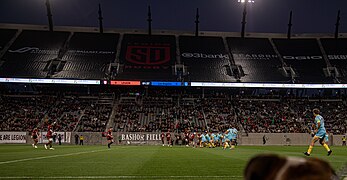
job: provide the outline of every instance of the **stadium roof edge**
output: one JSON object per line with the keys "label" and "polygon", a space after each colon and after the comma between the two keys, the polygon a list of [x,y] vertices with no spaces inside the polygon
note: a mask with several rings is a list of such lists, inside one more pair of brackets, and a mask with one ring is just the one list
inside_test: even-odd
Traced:
{"label": "stadium roof edge", "polygon": [[[31,30],[48,30],[48,26],[46,25],[19,24],[14,24],[0,23],[0,29],[8,29]],[[54,29],[56,31],[82,32],[93,32],[97,33],[100,30],[96,27],[86,27],[64,26],[55,26]],[[127,29],[107,28],[109,29],[104,29],[104,33],[118,33],[122,34],[126,33],[137,34],[146,34],[148,30],[142,29]],[[304,33],[300,34],[293,34],[291,38],[332,38],[334,37],[333,33]],[[194,35],[195,31],[186,31],[164,30],[153,30],[151,34],[158,35]],[[219,36],[226,37],[224,36],[233,37],[240,37],[240,32],[226,32],[204,31],[200,31],[200,36]],[[286,38],[288,34],[274,33],[252,33],[248,32],[250,33],[246,33],[245,37],[273,38]],[[347,38],[347,33],[339,33],[339,37],[343,38]]]}

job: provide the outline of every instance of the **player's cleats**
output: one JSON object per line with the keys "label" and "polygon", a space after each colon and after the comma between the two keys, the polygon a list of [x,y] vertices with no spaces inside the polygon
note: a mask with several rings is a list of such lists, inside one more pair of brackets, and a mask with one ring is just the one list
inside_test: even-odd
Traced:
{"label": "player's cleats", "polygon": [[329,155],[333,152],[332,151],[333,150],[328,151],[327,157],[328,156],[331,156]]}
{"label": "player's cleats", "polygon": [[311,155],[307,152],[304,152],[304,155],[309,156]]}
{"label": "player's cleats", "polygon": [[44,145],[45,149],[48,149],[46,144]]}
{"label": "player's cleats", "polygon": [[54,150],[54,148],[49,148],[50,150]]}

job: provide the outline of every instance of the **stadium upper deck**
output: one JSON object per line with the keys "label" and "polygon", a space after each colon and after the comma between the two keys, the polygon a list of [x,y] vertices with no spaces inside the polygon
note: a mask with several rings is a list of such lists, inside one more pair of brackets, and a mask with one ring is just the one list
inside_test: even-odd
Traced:
{"label": "stadium upper deck", "polygon": [[347,57],[347,34],[340,34],[340,38],[334,39],[331,35],[313,34],[306,34],[294,35],[292,39],[286,39],[285,34],[272,34],[250,33],[244,38],[240,38],[238,33],[214,32],[200,32],[199,36],[195,37],[192,32],[164,31],[154,31],[151,36],[142,30],[109,29],[100,34],[96,28],[76,27],[55,27],[55,32],[48,32],[46,26],[26,25],[0,24],[1,47],[0,52],[0,78],[44,78],[110,80],[172,81],[195,82],[234,82],[257,83],[330,83],[343,84],[347,82]]}

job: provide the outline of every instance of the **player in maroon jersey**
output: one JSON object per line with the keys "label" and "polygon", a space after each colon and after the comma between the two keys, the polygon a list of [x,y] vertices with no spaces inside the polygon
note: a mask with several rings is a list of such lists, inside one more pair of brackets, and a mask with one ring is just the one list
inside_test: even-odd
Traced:
{"label": "player in maroon jersey", "polygon": [[39,137],[39,133],[37,128],[34,128],[33,132],[32,130],[31,138],[33,139],[34,143],[31,145],[35,148],[37,148],[38,139]]}
{"label": "player in maroon jersey", "polygon": [[169,129],[167,133],[166,132],[166,137],[168,145],[169,146],[173,147],[172,146],[171,141],[171,134]]}
{"label": "player in maroon jersey", "polygon": [[197,147],[198,140],[196,136],[196,132],[194,132],[190,133],[190,136],[189,136],[191,144],[192,144],[193,148]]}
{"label": "player in maroon jersey", "polygon": [[186,131],[184,134],[184,140],[187,147],[189,146],[190,138],[189,137],[189,133],[190,135],[189,131]]}
{"label": "player in maroon jersey", "polygon": [[112,136],[113,129],[111,126],[107,132],[106,139],[107,137],[108,144],[108,148],[110,148],[110,145],[114,142],[113,139],[113,134]]}
{"label": "player in maroon jersey", "polygon": [[201,133],[197,133],[198,144],[200,148],[201,146],[202,148],[202,134]]}
{"label": "player in maroon jersey", "polygon": [[161,135],[162,146],[166,145],[164,143],[165,135],[163,131],[161,134]]}
{"label": "player in maroon jersey", "polygon": [[50,125],[48,125],[48,129],[47,132],[46,137],[48,141],[49,142],[44,145],[45,149],[48,149],[47,145],[48,146],[49,144],[49,149],[54,150],[53,146],[52,148],[53,138],[53,127]]}

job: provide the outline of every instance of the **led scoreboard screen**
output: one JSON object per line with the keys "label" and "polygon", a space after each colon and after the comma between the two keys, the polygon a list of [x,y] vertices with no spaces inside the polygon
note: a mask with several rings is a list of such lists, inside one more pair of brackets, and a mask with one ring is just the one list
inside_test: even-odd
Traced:
{"label": "led scoreboard screen", "polygon": [[171,82],[155,81],[151,81],[150,85],[151,84],[153,86],[188,86],[188,83],[186,82]]}
{"label": "led scoreboard screen", "polygon": [[141,84],[140,81],[110,81],[110,84],[113,85],[117,85],[132,86],[139,86]]}

